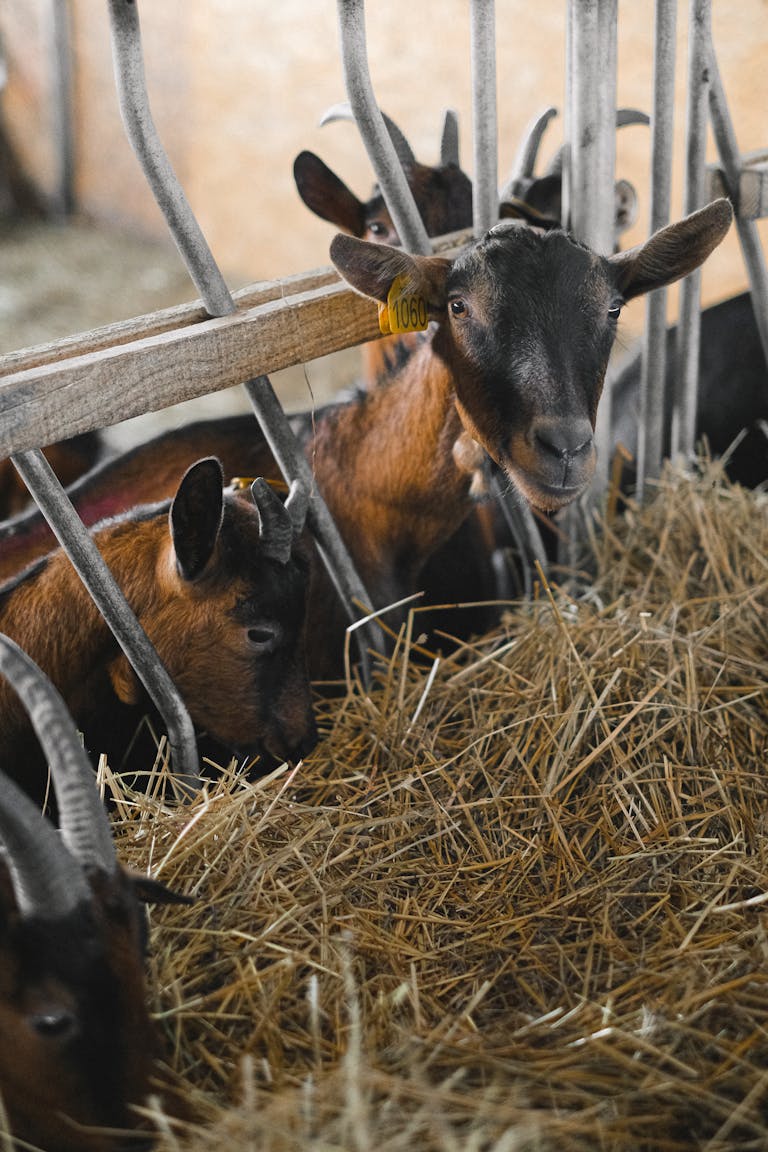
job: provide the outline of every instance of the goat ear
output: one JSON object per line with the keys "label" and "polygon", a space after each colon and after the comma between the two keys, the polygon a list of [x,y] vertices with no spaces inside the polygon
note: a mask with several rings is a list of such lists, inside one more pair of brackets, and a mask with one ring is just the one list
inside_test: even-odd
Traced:
{"label": "goat ear", "polygon": [[184,475],[172,503],[169,515],[169,523],[179,574],[185,581],[194,581],[202,575],[212,556],[218,536],[223,516],[223,474],[220,462],[214,457],[208,457],[192,465]]}
{"label": "goat ear", "polygon": [[319,217],[332,223],[349,234],[360,237],[365,232],[365,206],[327,165],[314,152],[302,151],[294,161],[294,178],[299,195],[307,207]]}
{"label": "goat ear", "polygon": [[729,200],[721,198],[685,218],[658,231],[643,244],[608,258],[614,272],[617,288],[627,300],[676,281],[698,268],[724,238],[732,221],[733,213]]}
{"label": "goat ear", "polygon": [[637,193],[633,185],[625,179],[618,179],[615,184],[615,222],[616,232],[620,233],[632,227],[638,218],[639,206]]}
{"label": "goat ear", "polygon": [[[514,197],[500,205],[500,218],[517,215],[528,220],[535,225],[548,229],[561,227],[562,199],[562,179],[560,175],[546,175],[529,180],[518,198]],[[508,204],[518,211],[504,211]]]}
{"label": "goat ear", "polygon": [[170,888],[162,882],[150,876],[132,869],[123,869],[138,900],[143,903],[191,905],[195,902],[194,898],[181,894]]}
{"label": "goat ear", "polygon": [[380,302],[386,302],[389,290],[396,277],[404,276],[403,294],[418,294],[424,298],[431,313],[440,313],[445,305],[445,282],[452,261],[439,257],[429,257],[412,255],[399,248],[360,240],[338,234],[331,243],[330,258],[340,274],[355,290]]}
{"label": "goat ear", "polygon": [[136,674],[126,656],[122,653],[108,665],[108,675],[114,691],[119,700],[127,705],[133,706],[138,704],[141,698],[141,685]]}

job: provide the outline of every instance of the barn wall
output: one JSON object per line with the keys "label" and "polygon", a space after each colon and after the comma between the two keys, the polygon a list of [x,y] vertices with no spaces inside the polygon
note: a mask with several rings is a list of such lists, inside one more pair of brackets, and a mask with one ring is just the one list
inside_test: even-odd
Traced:
{"label": "barn wall", "polygon": [[[370,168],[351,124],[316,128],[321,111],[344,96],[333,0],[167,0],[140,5],[152,110],[173,163],[219,263],[234,283],[267,278],[325,264],[332,228],[308,214],[298,199],[291,176],[292,159],[303,146],[317,151],[362,195],[371,184]],[[371,72],[380,103],[405,129],[418,155],[428,161],[436,156],[441,109],[452,105],[461,113],[463,165],[471,171],[468,5],[461,0],[422,0],[407,7],[407,22],[395,14],[402,6],[367,4]],[[106,4],[71,0],[77,202],[84,213],[152,235],[163,235],[164,226],[122,133],[112,79]],[[565,4],[506,0],[497,6],[500,175],[505,175],[529,118],[548,102],[562,107]],[[0,29],[10,57],[11,81],[3,109],[13,140],[30,173],[45,187],[54,179],[47,99],[46,42],[49,0],[22,0],[0,6]],[[719,0],[712,6],[721,67],[742,150],[768,146],[765,110],[768,105],[768,6],[764,0]],[[620,0],[619,101],[649,110],[652,87],[652,5]],[[641,222],[633,236],[639,240],[647,225],[649,132],[634,126],[619,135],[617,171],[636,182],[642,197]],[[704,273],[705,300],[721,298],[745,283],[735,236],[710,259]],[[682,3],[677,36],[681,47],[677,75],[676,169],[672,203],[679,212],[682,196],[686,15]],[[561,123],[555,120],[545,142],[545,157],[560,139]]]}

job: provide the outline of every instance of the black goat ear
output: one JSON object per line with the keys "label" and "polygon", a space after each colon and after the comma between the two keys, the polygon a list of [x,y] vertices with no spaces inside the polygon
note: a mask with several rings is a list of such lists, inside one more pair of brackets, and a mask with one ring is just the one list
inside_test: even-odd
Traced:
{"label": "black goat ear", "polygon": [[194,898],[177,892],[158,880],[132,869],[124,869],[125,873],[137,899],[143,903],[191,905],[195,902]]}
{"label": "black goat ear", "polygon": [[202,575],[213,554],[221,525],[223,514],[223,472],[220,462],[214,456],[199,461],[189,468],[182,479],[171,506],[169,517],[170,530],[180,576],[187,581],[194,581]]}
{"label": "black goat ear", "polygon": [[624,252],[609,257],[609,263],[613,269],[616,286],[626,300],[672,283],[697,269],[726,236],[733,218],[733,210],[728,200],[721,197],[700,210],[654,233],[646,242]]}
{"label": "black goat ear", "polygon": [[317,155],[309,151],[303,151],[295,158],[293,170],[296,187],[303,202],[312,212],[353,236],[362,236],[365,230],[365,206],[348,187]]}
{"label": "black goat ear", "polygon": [[399,248],[356,239],[338,234],[331,243],[330,258],[340,274],[356,291],[380,302],[386,302],[393,281],[399,276],[405,277],[402,287],[402,294],[416,294],[423,297],[431,313],[440,312],[445,306],[445,283],[452,262],[444,258],[412,255]]}

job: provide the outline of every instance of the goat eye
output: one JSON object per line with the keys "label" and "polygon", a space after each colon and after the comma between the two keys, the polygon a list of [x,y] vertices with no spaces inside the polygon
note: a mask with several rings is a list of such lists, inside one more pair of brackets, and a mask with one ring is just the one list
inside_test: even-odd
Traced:
{"label": "goat eye", "polygon": [[256,625],[246,630],[248,642],[252,649],[260,653],[267,654],[274,651],[278,646],[282,637],[282,632],[279,625]]}
{"label": "goat eye", "polygon": [[449,306],[452,315],[459,317],[464,317],[467,313],[467,306],[463,299],[457,298],[450,301]]}
{"label": "goat eye", "polygon": [[386,236],[389,230],[383,222],[379,221],[370,221],[366,230],[373,236],[380,237]]}
{"label": "goat eye", "polygon": [[622,308],[622,304],[613,304],[608,310],[608,315],[609,319],[614,320],[618,320],[621,313]]}
{"label": "goat eye", "polygon": [[66,1009],[39,1012],[30,1018],[30,1022],[34,1031],[44,1038],[54,1040],[63,1040],[71,1038],[77,1030],[77,1022],[74,1015]]}

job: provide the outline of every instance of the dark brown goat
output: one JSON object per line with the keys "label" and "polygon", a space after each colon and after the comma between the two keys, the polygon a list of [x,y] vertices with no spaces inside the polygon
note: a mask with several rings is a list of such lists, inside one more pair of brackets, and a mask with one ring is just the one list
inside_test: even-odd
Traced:
{"label": "dark brown goat", "polygon": [[[295,498],[284,506],[262,479],[253,485],[252,495],[222,491],[221,464],[214,458],[197,461],[182,477],[172,503],[135,508],[125,515],[95,527],[97,545],[183,697],[194,723],[232,750],[261,743],[277,758],[298,759],[314,745],[317,736],[306,670],[303,635],[308,565],[300,545],[292,543],[295,528],[290,515],[304,516]],[[50,676],[88,737],[91,722],[101,731],[112,712],[115,694],[125,704],[137,704],[144,693],[128,662],[63,552],[55,551],[0,588],[0,629],[13,637]],[[6,752],[23,744],[29,728],[25,714],[8,689],[0,685],[0,740]]]}
{"label": "dark brown goat", "polygon": [[[94,465],[102,450],[100,434],[96,432],[88,432],[44,448],[43,452],[57,477],[66,488]],[[9,458],[0,459],[0,520],[6,519],[31,506],[33,502],[25,485]]]}
{"label": "dark brown goat", "polygon": [[[381,192],[376,186],[367,200],[363,201],[315,154],[305,149],[294,160],[294,179],[301,199],[312,212],[350,235],[380,243],[398,245],[400,241]],[[472,223],[472,183],[458,164],[458,148],[442,151],[439,165],[431,166],[420,163],[397,126],[385,115],[385,121],[428,236],[439,236],[469,227]],[[364,344],[361,349],[365,383],[372,383],[387,378],[416,343],[413,335],[387,337]]]}
{"label": "dark brown goat", "polygon": [[8,638],[0,635],[0,672],[13,683],[38,735],[50,767],[59,810],[60,831],[56,831],[15,783],[0,772],[0,983],[0,1096],[14,1137],[50,1152],[113,1152],[138,1145],[124,1140],[139,1137],[140,1118],[132,1107],[147,1097],[155,1037],[147,1011],[144,972],[145,922],[140,900],[177,899],[157,882],[127,873],[118,864],[107,818],[94,784],[92,770],[62,699],[32,661]]}
{"label": "dark brown goat", "polygon": [[[304,424],[305,446],[320,488],[377,608],[416,590],[424,562],[449,538],[472,509],[471,484],[486,451],[500,466],[517,489],[536,506],[552,511],[574,499],[588,483],[594,468],[593,426],[621,303],[683,276],[702,263],[727,232],[733,213],[723,199],[660,232],[626,253],[601,258],[558,231],[541,234],[514,221],[503,222],[455,258],[413,257],[399,249],[338,235],[330,252],[341,274],[359,291],[384,300],[395,277],[402,274],[425,299],[434,324],[389,382],[348,403],[327,406]],[[164,492],[203,442],[222,459],[227,472],[270,474],[275,468],[251,418],[238,417],[191,426],[168,433],[101,467],[72,490],[72,500],[83,518],[152,492]],[[328,591],[318,576],[310,588],[309,665],[314,676],[339,667],[343,623],[335,617]],[[28,522],[0,541],[0,555],[34,536]]]}

